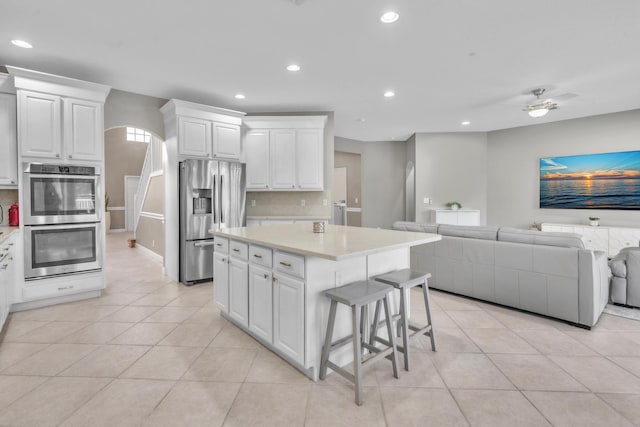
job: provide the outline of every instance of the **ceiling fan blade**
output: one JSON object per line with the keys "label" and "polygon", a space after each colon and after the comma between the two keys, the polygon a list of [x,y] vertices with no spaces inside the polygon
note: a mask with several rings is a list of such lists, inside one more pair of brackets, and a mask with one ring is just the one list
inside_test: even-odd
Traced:
{"label": "ceiling fan blade", "polygon": [[562,94],[554,95],[556,94],[551,94],[547,100],[554,102],[562,101],[566,101],[574,98],[579,96],[578,94],[569,92],[567,93]]}

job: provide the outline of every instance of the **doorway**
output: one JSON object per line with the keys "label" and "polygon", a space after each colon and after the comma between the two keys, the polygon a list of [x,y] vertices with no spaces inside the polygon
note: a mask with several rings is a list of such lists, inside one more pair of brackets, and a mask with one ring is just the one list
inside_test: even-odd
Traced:
{"label": "doorway", "polygon": [[[336,171],[339,169],[338,176],[334,176],[334,200],[345,200],[346,204],[346,223],[350,226],[361,226],[363,213],[362,189],[361,154],[336,151],[334,153],[334,167]],[[346,189],[343,193],[342,185],[343,181]],[[340,196],[335,192],[339,192],[346,195]],[[344,171],[344,179],[340,176]]]}

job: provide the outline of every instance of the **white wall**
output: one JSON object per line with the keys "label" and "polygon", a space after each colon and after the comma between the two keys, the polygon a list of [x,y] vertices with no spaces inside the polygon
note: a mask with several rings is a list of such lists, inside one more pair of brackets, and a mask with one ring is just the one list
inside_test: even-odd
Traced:
{"label": "white wall", "polygon": [[161,106],[165,104],[168,100],[112,89],[105,102],[104,111],[105,114],[104,121],[105,130],[120,126],[131,126],[143,129],[151,132],[162,139],[164,139],[164,130],[163,117],[159,110]]}
{"label": "white wall", "polygon": [[362,180],[362,227],[371,227],[391,228],[393,221],[404,220],[404,208],[405,164],[406,160],[405,143],[396,141],[370,142],[364,142],[340,137],[336,137],[334,147],[338,151],[361,154]]}
{"label": "white wall", "polygon": [[[416,222],[429,222],[429,209],[444,207],[447,202],[454,201],[461,203],[464,209],[477,209],[481,211],[481,223],[485,223],[487,216],[487,137],[486,133],[417,133],[415,137],[415,160]],[[432,198],[432,205],[422,203],[425,197]],[[411,159],[411,153],[407,153],[407,158]],[[410,139],[409,146],[414,143]]]}
{"label": "white wall", "polygon": [[586,224],[589,216],[599,216],[601,225],[640,226],[640,211],[545,209],[539,209],[539,158],[559,156],[636,150],[640,149],[640,110],[624,112],[491,132],[488,135],[488,188],[489,224],[527,227],[533,222],[560,222]]}

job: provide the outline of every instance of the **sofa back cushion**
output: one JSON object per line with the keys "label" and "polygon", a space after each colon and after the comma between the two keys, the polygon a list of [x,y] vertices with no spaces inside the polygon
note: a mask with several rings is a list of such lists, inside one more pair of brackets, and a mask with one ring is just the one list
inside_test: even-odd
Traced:
{"label": "sofa back cushion", "polygon": [[502,227],[498,232],[498,240],[506,242],[531,244],[562,247],[584,249],[585,247],[580,235],[575,233],[555,232],[544,232],[529,230],[525,230],[507,227]]}
{"label": "sofa back cushion", "polygon": [[396,221],[393,225],[393,229],[396,230],[404,231],[421,232],[437,234],[438,225],[434,223],[421,223],[406,221]]}
{"label": "sofa back cushion", "polygon": [[445,236],[473,238],[487,240],[497,240],[498,227],[486,226],[471,226],[449,225],[440,225],[438,228],[438,234]]}

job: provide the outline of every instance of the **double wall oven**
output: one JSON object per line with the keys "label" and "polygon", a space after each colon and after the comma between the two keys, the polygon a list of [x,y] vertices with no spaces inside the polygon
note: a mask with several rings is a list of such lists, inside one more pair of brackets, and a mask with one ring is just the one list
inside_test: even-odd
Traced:
{"label": "double wall oven", "polygon": [[102,268],[101,187],[99,170],[95,167],[87,166],[25,163],[23,175],[24,188],[23,209],[23,216],[25,244],[25,279],[30,280],[65,274],[100,270]]}

